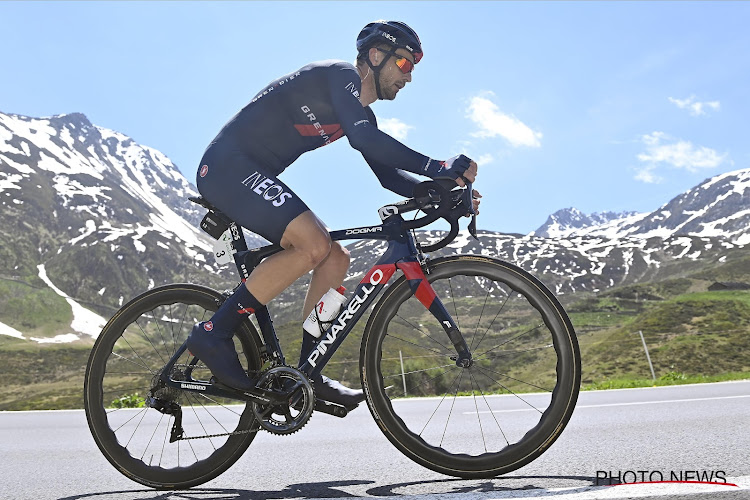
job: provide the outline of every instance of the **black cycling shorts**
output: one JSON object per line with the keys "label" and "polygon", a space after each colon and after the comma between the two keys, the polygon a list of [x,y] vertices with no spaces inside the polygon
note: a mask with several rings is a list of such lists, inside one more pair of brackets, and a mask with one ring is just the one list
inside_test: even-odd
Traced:
{"label": "black cycling shorts", "polygon": [[310,208],[287,186],[266,169],[240,151],[214,145],[205,152],[198,170],[196,185],[202,196],[239,225],[267,239],[272,243],[279,244],[288,224],[298,216]]}

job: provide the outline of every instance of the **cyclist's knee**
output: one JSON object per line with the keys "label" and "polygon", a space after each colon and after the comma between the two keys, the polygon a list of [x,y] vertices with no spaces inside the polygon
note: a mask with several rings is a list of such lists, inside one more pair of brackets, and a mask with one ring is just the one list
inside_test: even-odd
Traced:
{"label": "cyclist's knee", "polygon": [[285,248],[293,248],[300,253],[300,258],[307,259],[311,269],[315,267],[328,257],[331,251],[332,245],[331,239],[325,227],[313,213],[308,211],[295,218],[287,227],[281,241],[281,246]]}
{"label": "cyclist's knee", "polygon": [[332,243],[328,234],[329,233],[318,233],[315,237],[308,239],[302,247],[297,247],[297,250],[301,252],[309,261],[311,268],[317,267],[322,262],[330,255],[332,248]]}
{"label": "cyclist's knee", "polygon": [[331,246],[331,251],[328,258],[334,260],[336,266],[342,268],[348,268],[350,263],[350,252],[338,242],[333,242]]}

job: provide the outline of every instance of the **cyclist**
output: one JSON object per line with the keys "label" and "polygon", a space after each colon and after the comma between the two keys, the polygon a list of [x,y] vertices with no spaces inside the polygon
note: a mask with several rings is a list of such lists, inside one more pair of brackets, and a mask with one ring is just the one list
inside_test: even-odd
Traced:
{"label": "cyclist", "polygon": [[[225,125],[208,147],[201,161],[197,176],[197,186],[203,197],[242,226],[281,246],[284,250],[264,260],[209,320],[195,325],[188,341],[189,350],[204,362],[220,382],[238,389],[249,389],[255,384],[242,369],[232,341],[233,332],[247,316],[270,301],[300,277],[312,270],[313,274],[303,307],[303,319],[309,314],[320,297],[331,287],[336,288],[343,282],[349,265],[349,252],[337,242],[332,242],[325,225],[278,176],[302,154],[346,136],[351,146],[360,151],[384,187],[402,196],[411,197],[414,185],[419,181],[406,172],[410,172],[433,178],[448,178],[463,186],[464,180],[474,182],[478,165],[462,154],[445,161],[437,161],[410,149],[377,128],[375,116],[369,105],[379,99],[393,100],[401,89],[412,80],[412,71],[423,55],[420,41],[416,33],[404,23],[396,21],[376,21],[365,26],[357,37],[357,65],[331,60],[311,63],[270,83]],[[351,408],[364,399],[363,391],[348,388],[324,376],[313,380],[316,397]],[[314,337],[304,331],[300,365],[315,345]]]}

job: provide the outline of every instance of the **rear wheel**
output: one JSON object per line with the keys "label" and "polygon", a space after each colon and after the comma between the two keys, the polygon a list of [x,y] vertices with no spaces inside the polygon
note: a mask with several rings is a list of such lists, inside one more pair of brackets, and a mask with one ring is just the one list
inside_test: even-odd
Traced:
{"label": "rear wheel", "polygon": [[580,385],[580,355],[574,331],[565,311],[549,290],[532,276],[516,266],[491,258],[479,256],[456,256],[430,261],[426,277],[458,325],[473,355],[473,364],[467,368],[456,367],[456,352],[440,324],[414,295],[407,280],[403,278],[390,287],[374,308],[364,334],[361,353],[362,380],[371,412],[390,441],[411,459],[437,472],[465,478],[486,478],[513,471],[537,458],[554,442],[566,425],[574,409]]}
{"label": "rear wheel", "polygon": [[[255,436],[257,429],[251,405],[195,392],[171,388],[159,388],[157,396],[165,405],[180,405],[185,439],[169,443],[175,417],[148,406],[145,398],[154,386],[163,367],[184,343],[194,324],[209,319],[222,301],[221,294],[211,289],[191,284],[176,284],[154,289],[137,297],[120,309],[103,329],[93,348],[87,367],[84,389],[86,414],[91,432],[102,453],[124,475],[147,486],[163,489],[184,488],[201,484],[214,478],[230,467],[245,451]],[[258,370],[261,365],[259,338],[251,322],[245,322],[235,334],[235,345],[245,369]],[[176,381],[189,372],[191,357],[187,350],[176,363],[171,375]],[[199,362],[193,366],[191,375],[194,380],[210,380],[211,372]]]}

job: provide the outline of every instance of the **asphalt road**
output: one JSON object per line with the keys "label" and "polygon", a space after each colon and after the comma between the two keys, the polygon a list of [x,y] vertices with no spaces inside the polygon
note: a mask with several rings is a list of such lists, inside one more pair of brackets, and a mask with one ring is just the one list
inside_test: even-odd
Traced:
{"label": "asphalt road", "polygon": [[[661,498],[750,498],[750,381],[714,384],[582,393],[572,420],[559,440],[541,458],[505,477],[489,480],[458,480],[429,471],[401,455],[380,432],[365,406],[357,409],[343,420],[317,413],[303,430],[286,438],[260,433],[242,459],[219,478],[186,492],[159,492],[147,489],[119,474],[100,454],[89,432],[83,411],[28,412],[0,412],[0,499],[133,500],[212,499],[232,500],[259,499],[371,497],[397,496],[402,499],[440,498],[446,500],[505,498],[632,498],[646,496]],[[646,480],[658,480],[657,470],[668,480],[671,473],[683,474],[682,478],[699,479],[690,472],[719,474],[738,487],[724,485],[670,484],[595,486],[604,482],[604,470],[612,474],[632,472],[625,480],[631,483],[642,470],[647,472]]]}

